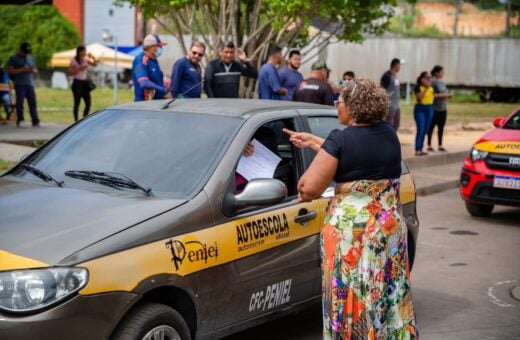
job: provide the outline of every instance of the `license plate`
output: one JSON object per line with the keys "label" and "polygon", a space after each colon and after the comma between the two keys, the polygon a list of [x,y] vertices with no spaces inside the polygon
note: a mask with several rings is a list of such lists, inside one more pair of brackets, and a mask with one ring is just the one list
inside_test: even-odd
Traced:
{"label": "license plate", "polygon": [[497,188],[503,188],[520,190],[520,177],[497,176],[496,176],[494,178],[493,186]]}

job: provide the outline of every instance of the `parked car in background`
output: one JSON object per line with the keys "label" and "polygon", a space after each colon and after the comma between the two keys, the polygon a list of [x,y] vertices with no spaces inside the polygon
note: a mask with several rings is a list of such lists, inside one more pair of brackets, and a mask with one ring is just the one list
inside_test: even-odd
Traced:
{"label": "parked car in background", "polygon": [[492,212],[494,205],[507,205],[520,207],[520,108],[517,108],[508,118],[502,117],[495,119],[493,123],[495,128],[482,136],[474,145],[464,162],[460,180],[460,193],[466,204],[467,211],[473,216],[489,216]]}

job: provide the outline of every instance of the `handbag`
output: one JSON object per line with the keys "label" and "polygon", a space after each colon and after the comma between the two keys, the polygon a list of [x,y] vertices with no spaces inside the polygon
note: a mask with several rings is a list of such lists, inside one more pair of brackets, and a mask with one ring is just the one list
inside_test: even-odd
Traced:
{"label": "handbag", "polygon": [[87,84],[89,91],[91,91],[95,90],[97,86],[95,84],[91,79],[87,79]]}

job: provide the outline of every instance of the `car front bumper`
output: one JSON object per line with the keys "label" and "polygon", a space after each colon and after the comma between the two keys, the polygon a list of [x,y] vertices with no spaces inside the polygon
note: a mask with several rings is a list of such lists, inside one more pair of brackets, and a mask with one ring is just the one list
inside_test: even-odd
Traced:
{"label": "car front bumper", "polygon": [[125,313],[140,297],[136,294],[123,292],[86,296],[78,295],[63,303],[38,313],[28,315],[12,314],[0,312],[0,339],[53,339],[57,340],[66,339],[91,339],[95,340],[108,339],[111,334]]}
{"label": "car front bumper", "polygon": [[512,189],[497,188],[493,186],[494,176],[503,176],[520,177],[520,173],[516,171],[489,169],[483,161],[471,162],[468,157],[464,163],[461,174],[460,181],[460,194],[463,199],[473,203],[520,206],[520,190]]}

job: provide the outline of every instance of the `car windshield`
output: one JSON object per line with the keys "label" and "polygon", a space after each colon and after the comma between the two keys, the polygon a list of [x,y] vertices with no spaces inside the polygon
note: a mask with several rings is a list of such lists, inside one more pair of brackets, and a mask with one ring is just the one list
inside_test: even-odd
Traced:
{"label": "car windshield", "polygon": [[[240,123],[241,119],[206,114],[144,111],[107,110],[90,117],[81,123],[73,127],[44,147],[36,154],[25,160],[24,164],[29,164],[64,182],[64,186],[75,185],[105,187],[65,175],[65,171],[93,171],[117,173],[127,176],[144,187],[150,188],[154,194],[163,193],[178,196],[189,196],[202,188]],[[18,167],[10,174],[28,178],[34,175],[22,167]]]}
{"label": "car windshield", "polygon": [[512,116],[503,127],[505,129],[513,129],[520,130],[520,110],[519,110],[514,114]]}

